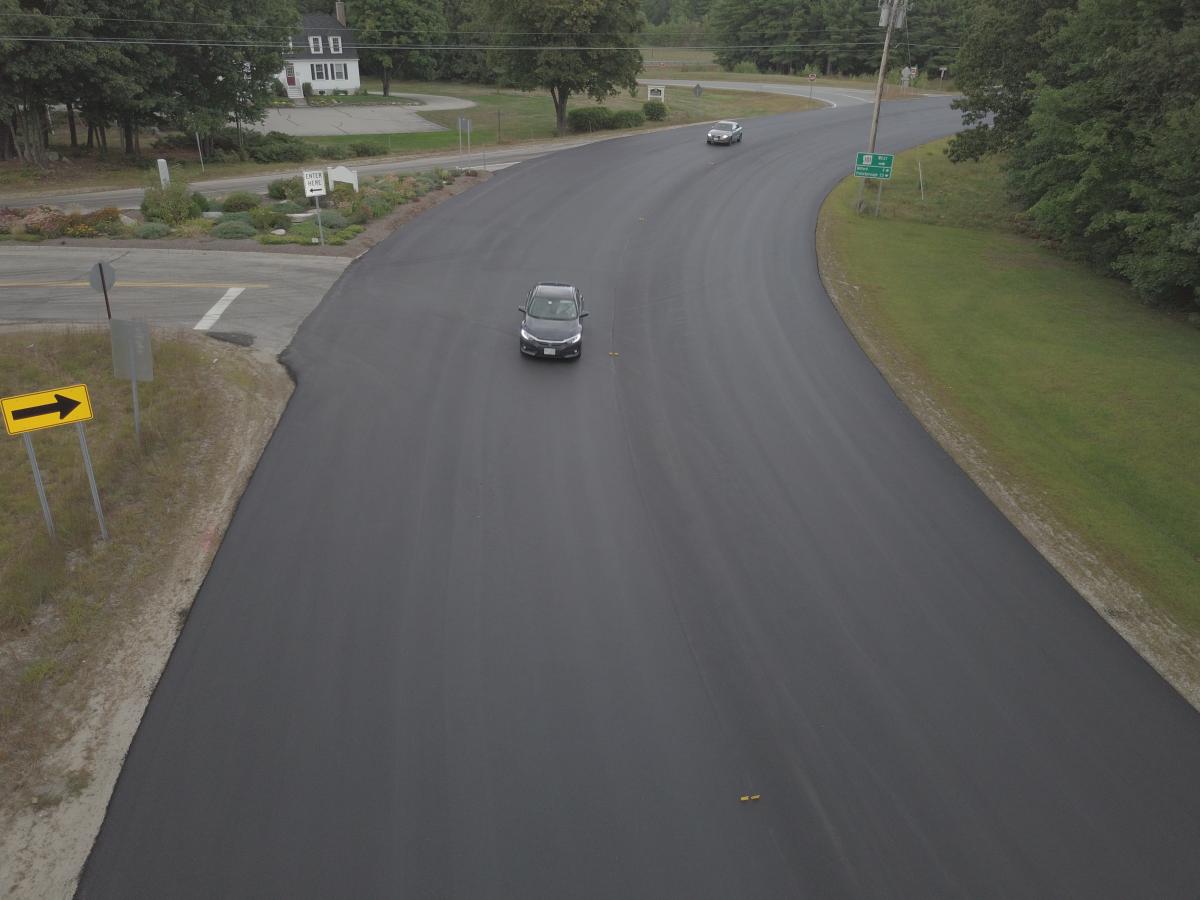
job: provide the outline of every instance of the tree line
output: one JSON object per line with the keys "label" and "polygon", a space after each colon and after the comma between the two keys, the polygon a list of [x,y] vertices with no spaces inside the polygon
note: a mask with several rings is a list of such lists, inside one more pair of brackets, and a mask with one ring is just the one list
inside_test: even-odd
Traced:
{"label": "tree line", "polygon": [[[299,20],[293,0],[208,0],[200,7],[186,0],[0,0],[0,42],[0,156],[43,166],[47,160],[51,106],[65,106],[71,144],[107,149],[114,126],[126,153],[135,154],[140,150],[140,128],[165,125],[207,135],[231,122],[258,119],[269,102],[275,75],[282,69],[282,50]],[[226,46],[195,46],[195,38],[224,42]]]}
{"label": "tree line", "polygon": [[1005,154],[1008,184],[1036,230],[1102,270],[1126,278],[1148,302],[1188,306],[1200,302],[1200,10],[1196,0],[978,0],[972,5],[956,75],[964,97],[957,103],[969,128],[953,139],[950,149],[952,159],[974,159],[986,154]]}

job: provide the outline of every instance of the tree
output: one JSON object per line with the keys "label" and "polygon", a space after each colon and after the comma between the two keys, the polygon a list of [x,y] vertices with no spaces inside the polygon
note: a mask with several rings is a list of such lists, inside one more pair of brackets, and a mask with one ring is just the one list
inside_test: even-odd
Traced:
{"label": "tree", "polygon": [[1073,0],[978,0],[967,17],[965,34],[956,65],[956,83],[964,96],[953,103],[954,108],[963,111],[963,124],[969,126],[950,141],[949,155],[953,160],[976,159],[988,153],[1001,152],[1015,146],[1024,132],[1035,94],[1035,75],[1044,58],[1043,41],[1053,29],[1053,22],[1058,11],[1073,4]]}
{"label": "tree", "polygon": [[447,29],[440,0],[357,0],[350,7],[350,25],[356,29],[358,42],[373,49],[360,49],[360,58],[367,67],[380,72],[384,95],[389,95],[392,78],[397,77],[426,80],[432,78],[437,68],[437,58],[432,51],[419,48],[444,43]]}
{"label": "tree", "polygon": [[558,133],[565,134],[568,97],[581,94],[600,101],[622,89],[637,92],[637,76],[642,68],[641,52],[632,48],[644,22],[640,0],[483,0],[493,27],[511,47],[493,55],[506,81],[524,90],[548,89],[554,103]]}

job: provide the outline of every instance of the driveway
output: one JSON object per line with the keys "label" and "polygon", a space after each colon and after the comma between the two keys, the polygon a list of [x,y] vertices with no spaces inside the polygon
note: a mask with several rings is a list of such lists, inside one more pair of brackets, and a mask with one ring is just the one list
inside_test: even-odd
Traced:
{"label": "driveway", "polygon": [[277,131],[296,136],[319,136],[343,134],[372,134],[425,132],[447,130],[442,126],[431,122],[422,117],[419,113],[440,110],[468,108],[475,105],[472,101],[441,95],[413,94],[394,94],[390,96],[413,101],[413,105],[383,104],[377,106],[365,105],[348,105],[336,107],[309,107],[270,109],[262,124],[254,128],[260,131]]}

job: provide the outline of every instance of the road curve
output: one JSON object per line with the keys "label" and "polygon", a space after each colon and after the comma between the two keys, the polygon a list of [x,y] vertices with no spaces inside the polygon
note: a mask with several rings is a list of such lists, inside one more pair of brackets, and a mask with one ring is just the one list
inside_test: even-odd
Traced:
{"label": "road curve", "polygon": [[[79,889],[82,898],[166,897],[659,898],[1195,897],[1200,883],[1200,719],[1044,562],[915,422],[852,340],[821,289],[812,246],[818,206],[861,148],[870,108],[862,105],[752,121],[743,146],[708,148],[698,127],[594,144],[514,167],[430,212],[353,265],[301,329],[287,355],[299,386],[249,486],[137,735]],[[584,357],[577,365],[530,361],[517,355],[516,306],[537,279],[575,280],[590,302]],[[953,130],[958,119],[940,99],[888,107],[879,149],[896,150]]]}

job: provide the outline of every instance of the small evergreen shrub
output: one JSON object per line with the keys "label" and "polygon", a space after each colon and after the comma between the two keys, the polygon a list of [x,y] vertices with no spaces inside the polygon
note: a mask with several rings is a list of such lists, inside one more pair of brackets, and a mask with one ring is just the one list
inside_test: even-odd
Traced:
{"label": "small evergreen shrub", "polygon": [[254,237],[256,233],[255,229],[249,222],[237,221],[221,221],[212,229],[211,234],[215,237],[222,239],[242,239]]}
{"label": "small evergreen shrub", "polygon": [[608,108],[601,106],[586,107],[569,110],[567,118],[569,131],[580,133],[585,133],[607,129],[613,127],[611,123],[613,114]]}
{"label": "small evergreen shrub", "polygon": [[224,199],[221,207],[223,212],[228,213],[248,211],[261,206],[261,198],[255,193],[244,191],[237,191],[227,195]]}
{"label": "small evergreen shrub", "polygon": [[378,143],[362,141],[350,143],[348,148],[351,155],[358,157],[380,156],[386,152],[386,147]]}
{"label": "small evergreen shrub", "polygon": [[208,198],[203,194],[199,192],[193,192],[191,200],[192,206],[192,213],[193,217],[198,216],[202,213],[211,209],[211,204]]}
{"label": "small evergreen shrub", "polygon": [[258,230],[263,231],[286,227],[290,221],[287,215],[274,209],[266,207],[259,207],[249,212],[250,223]]}
{"label": "small evergreen shrub", "polygon": [[151,186],[145,189],[141,210],[147,220],[161,221],[170,225],[178,224],[193,215],[193,199],[185,182],[180,180],[171,182],[166,188]]}
{"label": "small evergreen shrub", "polygon": [[642,112],[637,110],[621,110],[613,113],[610,127],[619,129],[624,128],[632,128],[639,127],[644,124],[645,118]]}
{"label": "small evergreen shrub", "polygon": [[136,228],[135,233],[136,237],[140,239],[159,239],[167,237],[171,231],[169,226],[161,222],[153,221],[144,223]]}
{"label": "small evergreen shrub", "polygon": [[667,106],[662,101],[656,100],[646,101],[643,105],[643,112],[646,119],[652,121],[664,121],[667,116]]}

